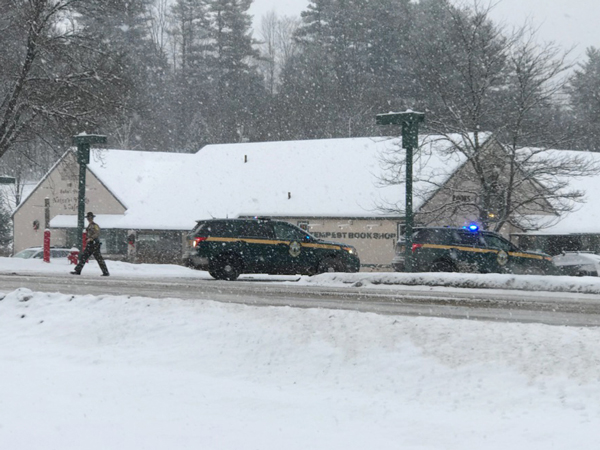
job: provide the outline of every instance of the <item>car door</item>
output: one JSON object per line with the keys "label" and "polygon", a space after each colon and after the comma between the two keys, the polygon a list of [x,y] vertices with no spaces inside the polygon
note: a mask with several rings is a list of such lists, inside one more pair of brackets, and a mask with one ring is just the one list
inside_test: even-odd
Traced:
{"label": "car door", "polygon": [[488,263],[489,271],[494,272],[513,272],[515,266],[519,266],[523,263],[522,259],[514,253],[515,247],[507,240],[497,235],[485,233],[484,238],[487,247],[492,253],[493,257],[488,259]]}
{"label": "car door", "polygon": [[273,229],[276,241],[276,257],[274,262],[276,266],[277,273],[285,274],[306,273],[316,268],[317,264],[315,252],[317,248],[306,244],[308,234],[301,229],[285,222],[273,222]]}
{"label": "car door", "polygon": [[517,274],[551,274],[554,268],[550,262],[550,257],[544,255],[521,251],[518,247],[502,237],[494,235],[492,240],[498,248],[507,253],[508,257],[505,266],[505,271]]}
{"label": "car door", "polygon": [[274,237],[272,228],[269,221],[251,220],[240,222],[239,237],[241,245],[240,251],[246,271],[254,273],[273,273],[274,267]]}
{"label": "car door", "polygon": [[461,271],[470,272],[489,272],[489,262],[490,256],[480,232],[467,230],[462,230],[457,233],[460,241],[460,243],[457,249],[458,254],[457,263]]}

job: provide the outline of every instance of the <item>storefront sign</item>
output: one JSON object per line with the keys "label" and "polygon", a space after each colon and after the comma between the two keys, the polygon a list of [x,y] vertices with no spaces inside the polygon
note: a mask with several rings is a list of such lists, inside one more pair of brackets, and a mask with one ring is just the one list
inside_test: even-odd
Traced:
{"label": "storefront sign", "polygon": [[347,239],[373,240],[390,239],[397,239],[397,233],[357,232],[311,232],[313,236],[323,239],[338,239],[342,240]]}

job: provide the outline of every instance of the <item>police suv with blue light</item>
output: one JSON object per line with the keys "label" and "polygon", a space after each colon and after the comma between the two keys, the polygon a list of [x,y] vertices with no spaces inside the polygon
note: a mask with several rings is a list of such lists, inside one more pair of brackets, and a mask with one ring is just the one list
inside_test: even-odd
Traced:
{"label": "police suv with blue light", "polygon": [[[416,227],[413,232],[411,253],[413,272],[463,272],[528,274],[551,275],[558,273],[553,263],[550,255],[522,250],[497,233],[481,230],[475,224],[467,227]],[[396,245],[396,253],[392,263],[393,269],[397,271],[405,271],[405,243],[402,238]]]}

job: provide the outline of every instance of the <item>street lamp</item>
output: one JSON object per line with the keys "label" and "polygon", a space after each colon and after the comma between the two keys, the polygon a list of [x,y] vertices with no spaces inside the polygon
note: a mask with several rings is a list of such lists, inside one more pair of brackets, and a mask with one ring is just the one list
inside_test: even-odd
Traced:
{"label": "street lamp", "polygon": [[9,184],[14,184],[16,183],[16,179],[15,177],[5,176],[0,176],[0,184],[8,185]]}
{"label": "street lamp", "polygon": [[89,162],[90,146],[93,144],[106,144],[106,136],[82,133],[73,137],[72,140],[73,144],[77,146],[77,158],[79,165],[79,178],[78,201],[78,221],[77,228],[79,239],[82,239],[81,253],[83,253],[83,232],[84,226],[85,204],[86,168]]}
{"label": "street lamp", "polygon": [[412,191],[413,171],[413,149],[418,147],[418,124],[424,121],[425,114],[408,110],[405,112],[393,112],[376,115],[376,125],[402,125],[402,146],[406,151],[405,212],[405,272],[412,272],[412,245],[413,223]]}

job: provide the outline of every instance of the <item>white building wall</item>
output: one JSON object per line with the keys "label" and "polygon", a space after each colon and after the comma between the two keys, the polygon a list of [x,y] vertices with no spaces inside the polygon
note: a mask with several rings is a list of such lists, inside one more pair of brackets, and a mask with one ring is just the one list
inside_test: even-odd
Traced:
{"label": "white building wall", "polygon": [[298,226],[307,225],[310,233],[316,237],[326,240],[344,243],[356,247],[361,263],[361,271],[378,270],[391,270],[391,262],[394,256],[394,251],[398,236],[398,223],[404,221],[395,219],[367,218],[323,218],[315,217],[309,218],[287,217],[277,217]]}
{"label": "white building wall", "polygon": [[[58,215],[78,214],[78,186],[79,168],[74,153],[69,153],[58,164],[42,181],[27,199],[20,206],[13,217],[14,233],[14,253],[26,248],[34,246],[42,246],[45,223],[45,199],[49,198],[49,220]],[[125,208],[92,173],[88,170],[86,174],[86,211],[92,211],[96,214],[121,214],[125,213]],[[62,230],[51,230],[51,245],[57,247],[71,244],[66,241],[66,232]],[[40,224],[38,229],[33,229],[36,221]]]}

